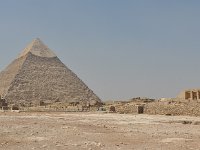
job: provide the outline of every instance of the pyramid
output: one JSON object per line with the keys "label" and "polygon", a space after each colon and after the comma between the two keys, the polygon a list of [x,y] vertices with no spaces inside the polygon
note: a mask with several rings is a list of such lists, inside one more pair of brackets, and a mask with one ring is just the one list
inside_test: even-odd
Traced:
{"label": "pyramid", "polygon": [[33,40],[11,64],[7,66],[7,68],[0,73],[0,93],[6,100],[9,104],[30,103],[37,104],[41,102],[45,102],[49,103],[60,102],[87,102],[91,103],[91,105],[101,101],[88,87],[83,81],[78,78],[76,74],[72,72],[69,68],[65,66],[55,54],[55,53],[48,48],[39,38]]}

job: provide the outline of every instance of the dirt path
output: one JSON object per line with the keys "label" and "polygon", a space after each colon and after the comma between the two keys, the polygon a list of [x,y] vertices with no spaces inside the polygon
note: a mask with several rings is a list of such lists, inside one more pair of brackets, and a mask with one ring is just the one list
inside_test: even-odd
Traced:
{"label": "dirt path", "polygon": [[142,150],[178,150],[176,149],[185,150],[192,149],[196,150],[200,149],[200,118],[195,117],[173,116],[164,116],[142,115],[112,114],[94,113],[0,113],[0,149],[17,150],[34,150],[38,149],[55,150],[55,149],[62,150],[105,150],[115,150],[119,149],[127,150],[131,149]]}

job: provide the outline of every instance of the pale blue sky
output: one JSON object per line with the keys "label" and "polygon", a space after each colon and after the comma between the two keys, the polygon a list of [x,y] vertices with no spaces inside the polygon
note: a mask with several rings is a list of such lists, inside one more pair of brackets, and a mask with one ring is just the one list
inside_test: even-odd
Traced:
{"label": "pale blue sky", "polygon": [[157,98],[162,97],[175,97],[181,90],[189,88],[200,88],[200,1],[198,0],[0,0],[0,53],[0,71],[13,60],[32,39],[38,37],[56,53],[58,57],[84,81],[101,99],[127,99],[133,97],[141,96]]}

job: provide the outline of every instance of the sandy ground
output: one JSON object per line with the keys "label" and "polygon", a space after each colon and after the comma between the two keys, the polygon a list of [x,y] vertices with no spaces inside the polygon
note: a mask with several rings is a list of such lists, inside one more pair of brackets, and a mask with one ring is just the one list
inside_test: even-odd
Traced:
{"label": "sandy ground", "polygon": [[196,150],[200,149],[200,118],[195,117],[173,116],[134,115],[120,114],[91,113],[0,113],[0,149],[5,150],[32,150],[36,149],[53,150],[105,150],[130,150],[134,149],[139,150],[192,150]]}

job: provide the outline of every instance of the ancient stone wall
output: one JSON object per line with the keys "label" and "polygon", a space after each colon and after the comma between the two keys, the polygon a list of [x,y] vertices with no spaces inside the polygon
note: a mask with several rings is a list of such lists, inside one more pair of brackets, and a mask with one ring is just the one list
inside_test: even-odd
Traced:
{"label": "ancient stone wall", "polygon": [[109,111],[111,106],[114,106],[115,108],[115,112],[125,114],[129,114],[129,113],[133,114],[137,114],[138,112],[138,106],[143,106],[143,104],[131,103],[120,103],[122,104],[118,103],[120,104],[114,104],[106,105],[105,107],[107,111]]}
{"label": "ancient stone wall", "polygon": [[110,106],[114,106],[115,108],[115,112],[120,113],[127,113],[136,114],[140,113],[156,115],[176,115],[195,116],[200,116],[200,101],[196,100],[197,101],[192,100],[188,100],[173,98],[175,99],[168,99],[161,101],[155,100],[157,101],[144,102],[143,100],[139,101],[121,102],[113,103],[105,105],[106,110],[109,111]]}
{"label": "ancient stone wall", "polygon": [[196,116],[200,116],[200,102],[196,101],[192,101],[188,102],[183,101],[183,102],[178,101],[176,102],[157,102],[149,103],[145,105],[144,113],[148,114],[152,114],[157,115],[155,114],[164,115],[181,115]]}
{"label": "ancient stone wall", "polygon": [[123,113],[138,113],[138,106],[136,105],[125,105],[122,107],[123,106],[116,107],[116,112]]}

